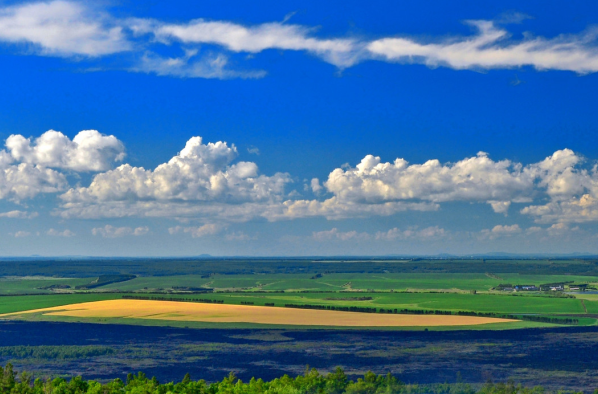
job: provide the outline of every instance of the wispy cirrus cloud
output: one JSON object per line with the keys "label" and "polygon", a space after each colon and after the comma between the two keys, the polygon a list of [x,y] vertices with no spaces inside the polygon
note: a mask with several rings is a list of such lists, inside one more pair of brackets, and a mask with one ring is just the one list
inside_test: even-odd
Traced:
{"label": "wispy cirrus cloud", "polygon": [[[237,54],[257,55],[267,50],[304,52],[342,70],[364,61],[380,61],[403,64],[423,64],[433,68],[444,67],[460,70],[520,68],[528,66],[540,70],[560,70],[586,74],[598,71],[598,29],[590,28],[580,33],[565,33],[552,37],[543,37],[525,33],[522,38],[514,38],[504,25],[521,19],[474,20],[464,21],[475,29],[472,35],[419,39],[409,37],[408,33],[397,31],[396,35],[369,39],[363,37],[344,35],[333,37],[322,35],[316,27],[290,23],[287,19],[279,22],[271,21],[251,25],[222,20],[196,18],[176,23],[148,18],[119,18],[110,14],[109,9],[78,1],[57,0],[0,7],[0,41],[15,46],[18,53],[51,56],[96,59],[96,69],[102,69],[99,58],[124,53],[128,55],[118,59],[122,70],[183,78],[260,78],[266,76],[267,70],[246,70],[239,55],[233,63],[229,59]],[[172,48],[180,50],[181,56],[172,56]]]}
{"label": "wispy cirrus cloud", "polygon": [[279,22],[271,22],[250,26],[246,26],[226,21],[214,21],[202,19],[192,20],[186,23],[172,24],[155,20],[143,19],[131,19],[128,26],[138,35],[149,34],[157,41],[168,44],[179,42],[186,44],[212,44],[221,46],[232,52],[258,53],[269,49],[303,51],[311,53],[330,63],[342,68],[355,64],[362,57],[359,53],[363,45],[357,40],[349,38],[320,38],[315,35],[317,29],[310,27]]}
{"label": "wispy cirrus cloud", "polygon": [[250,71],[234,70],[229,67],[229,57],[221,53],[204,55],[198,58],[198,50],[186,50],[184,56],[176,58],[170,57],[163,57],[153,52],[146,52],[141,58],[136,65],[128,70],[163,76],[171,76],[183,78],[227,79],[239,78],[246,79],[256,79],[264,77],[267,73],[262,70],[254,70]]}
{"label": "wispy cirrus cloud", "polygon": [[133,50],[133,44],[127,39],[122,26],[113,18],[104,11],[91,7],[87,4],[78,2],[57,0],[48,2],[33,2],[0,8],[0,41],[8,43],[26,46],[30,52],[50,56],[70,57],[75,56],[98,57]]}
{"label": "wispy cirrus cloud", "polygon": [[477,34],[467,37],[455,37],[433,42],[418,41],[414,39],[397,37],[393,38],[382,38],[369,43],[366,47],[370,53],[386,61],[408,63],[419,63],[434,67],[442,66],[457,69],[487,69],[531,66],[539,70],[561,70],[572,71],[582,74],[598,72],[598,49],[597,44],[598,30],[592,29],[577,35],[561,35],[554,38],[534,37],[528,34],[522,40],[510,40],[510,35],[507,30],[496,25],[493,21],[478,20],[466,22],[477,29]]}

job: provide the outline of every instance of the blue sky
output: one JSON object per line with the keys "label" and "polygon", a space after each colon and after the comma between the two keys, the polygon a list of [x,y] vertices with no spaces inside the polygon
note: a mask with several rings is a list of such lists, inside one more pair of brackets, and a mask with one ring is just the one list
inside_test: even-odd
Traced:
{"label": "blue sky", "polygon": [[289,255],[482,253],[486,252],[543,253],[598,252],[598,195],[596,110],[598,85],[598,6],[593,2],[469,2],[262,2],[258,5],[231,1],[207,2],[26,2],[0,1],[0,138],[5,145],[0,153],[0,255]]}

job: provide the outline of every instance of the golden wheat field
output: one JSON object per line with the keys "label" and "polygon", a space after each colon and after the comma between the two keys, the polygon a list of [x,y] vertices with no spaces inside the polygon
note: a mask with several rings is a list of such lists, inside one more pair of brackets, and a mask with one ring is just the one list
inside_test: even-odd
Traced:
{"label": "golden wheat field", "polygon": [[368,327],[448,326],[460,326],[512,322],[516,320],[478,317],[446,315],[379,314],[272,307],[176,302],[172,301],[128,300],[120,299],[84,303],[5,314],[0,317],[15,316],[33,313],[40,313],[47,316],[58,316],[88,318],[125,318],[218,323],[249,323],[283,325],[325,326]]}

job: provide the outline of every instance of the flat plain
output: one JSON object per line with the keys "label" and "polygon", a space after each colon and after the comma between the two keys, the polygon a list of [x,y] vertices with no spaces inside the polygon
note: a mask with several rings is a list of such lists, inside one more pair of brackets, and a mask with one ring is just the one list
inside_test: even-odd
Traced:
{"label": "flat plain", "polygon": [[[511,378],[518,382],[554,388],[596,387],[598,380],[589,366],[595,354],[598,310],[598,259],[492,259],[374,259],[349,260],[335,259],[161,259],[26,261],[0,261],[0,314],[9,314],[0,318],[0,361],[45,376],[81,374],[85,377],[103,379],[141,370],[162,379],[180,380],[179,371],[188,371],[194,376],[216,380],[232,371],[241,377],[259,376],[273,378],[285,374],[302,374],[307,363],[325,373],[340,364],[353,377],[371,370],[392,372],[404,380],[431,383],[451,382],[461,377],[480,384],[489,379],[504,381]],[[565,285],[567,291],[502,291],[500,285],[539,285],[552,283]],[[570,291],[579,284],[586,284],[589,291]]]}
{"label": "flat plain", "polygon": [[[595,325],[598,311],[598,296],[586,291],[568,294],[561,292],[502,292],[499,285],[540,285],[549,283],[586,284],[591,288],[598,288],[598,266],[595,261],[586,259],[542,260],[500,260],[462,259],[444,260],[398,259],[341,260],[325,259],[253,260],[249,259],[217,260],[148,260],[134,259],[125,261],[45,261],[3,262],[0,266],[0,313],[18,312],[105,300],[121,300],[126,297],[198,303],[198,308],[229,308],[233,306],[283,308],[287,316],[294,315],[301,322],[303,314],[316,313],[313,309],[364,308],[384,313],[394,311],[393,319],[405,319],[405,315],[416,313],[426,316],[431,313],[452,318],[462,318],[458,314],[491,314],[484,317],[514,317],[537,316],[536,321],[495,323],[491,325],[462,325],[466,329],[538,327],[551,326],[566,321],[554,319],[575,319],[577,325]],[[39,318],[72,321],[119,322],[129,324],[149,324],[180,325],[185,319],[190,325],[219,324],[227,328],[258,324],[277,326],[287,324],[272,320],[250,321],[246,318],[233,321],[223,321],[174,318],[167,313],[157,314],[151,319],[132,316],[126,319],[121,316],[104,317],[102,321],[98,316],[35,315]],[[355,327],[363,327],[382,316],[352,312]],[[427,326],[434,329],[457,327],[453,323],[442,325],[430,322]],[[393,327],[407,327],[403,322]],[[412,327],[425,327],[418,322]],[[222,306],[209,306],[212,302]],[[57,276],[48,276],[51,271]]]}

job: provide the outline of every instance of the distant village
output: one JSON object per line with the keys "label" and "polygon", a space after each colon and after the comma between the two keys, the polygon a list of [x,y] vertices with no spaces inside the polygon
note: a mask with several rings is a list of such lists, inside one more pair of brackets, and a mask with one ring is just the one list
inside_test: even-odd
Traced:
{"label": "distant village", "polygon": [[495,290],[509,292],[524,292],[543,291],[578,291],[582,292],[590,289],[597,290],[589,287],[588,284],[576,284],[573,282],[560,282],[558,283],[552,283],[536,285],[524,284],[526,285],[519,284],[515,285],[509,284],[500,284],[492,289]]}

